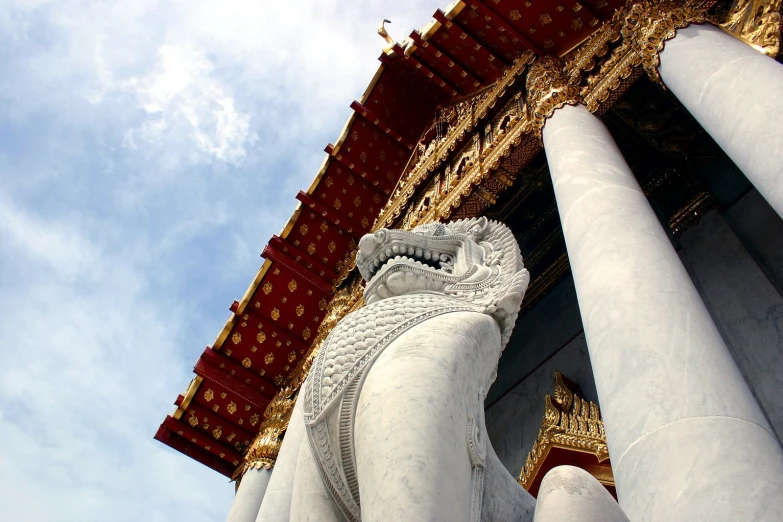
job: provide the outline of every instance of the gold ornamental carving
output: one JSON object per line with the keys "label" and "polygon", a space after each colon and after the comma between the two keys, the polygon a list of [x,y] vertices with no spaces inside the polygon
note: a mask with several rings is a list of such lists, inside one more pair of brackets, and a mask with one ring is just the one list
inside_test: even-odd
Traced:
{"label": "gold ornamental carving", "polygon": [[625,17],[625,21],[621,33],[624,41],[632,47],[632,51],[638,52],[641,65],[652,81],[661,83],[658,67],[660,63],[659,53],[663,48],[666,41],[674,37],[678,29],[684,28],[693,23],[705,23],[708,19],[707,10],[703,6],[704,2],[700,0],[692,0],[681,2],[647,0],[631,4]]}
{"label": "gold ornamental carving", "polygon": [[[529,453],[524,466],[517,481],[528,491],[538,474],[550,450],[556,447],[594,455],[598,462],[605,462],[609,457],[605,432],[599,409],[597,405],[582,398],[571,389],[563,375],[555,371],[554,380],[554,394],[545,396],[545,410],[540,430],[532,449]],[[602,483],[615,484],[611,475],[605,470],[601,477],[597,477]]]}
{"label": "gold ornamental carving", "polygon": [[781,22],[781,0],[734,0],[726,20],[720,26],[724,30],[747,43],[759,51],[773,58],[777,56],[780,50]]}
{"label": "gold ornamental carving", "polygon": [[581,99],[579,91],[575,86],[571,84],[566,76],[563,63],[557,58],[550,56],[545,56],[533,63],[528,71],[526,83],[528,109],[530,117],[539,131],[543,129],[546,119],[550,117],[556,109],[568,104],[574,105],[580,103]]}

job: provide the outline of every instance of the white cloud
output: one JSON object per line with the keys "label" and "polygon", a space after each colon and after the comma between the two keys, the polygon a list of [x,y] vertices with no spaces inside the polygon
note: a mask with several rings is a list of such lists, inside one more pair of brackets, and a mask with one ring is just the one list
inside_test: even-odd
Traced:
{"label": "white cloud", "polygon": [[293,210],[296,190],[307,187],[323,159],[323,145],[334,140],[350,112],[349,101],[360,96],[375,71],[382,41],[374,32],[381,17],[392,18],[391,33],[401,40],[410,29],[423,25],[436,7],[411,0],[350,2],[305,0],[294,2],[117,0],[112,2],[80,0],[10,0],[0,4],[0,392],[0,503],[3,519],[24,521],[159,520],[219,520],[226,515],[234,491],[225,478],[151,439],[174,399],[187,385],[195,359],[223,324],[231,299],[241,296],[261,262],[256,255],[271,234],[278,232]]}

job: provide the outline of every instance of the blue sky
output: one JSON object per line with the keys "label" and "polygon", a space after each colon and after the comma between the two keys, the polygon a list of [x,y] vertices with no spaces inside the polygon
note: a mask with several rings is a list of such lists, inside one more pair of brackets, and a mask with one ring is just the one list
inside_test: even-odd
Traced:
{"label": "blue sky", "polygon": [[383,42],[374,32],[381,18],[391,18],[390,33],[398,40],[427,21],[439,4],[409,0],[341,1],[152,1],[6,0],[0,3],[0,519],[19,521],[212,521],[224,519],[233,497],[233,486],[223,477],[151,439],[155,431],[189,381],[196,358],[224,324],[231,300],[241,297],[261,263],[258,253],[272,234],[278,233],[295,207],[295,191],[307,188],[324,158],[323,146],[335,139],[374,72]]}

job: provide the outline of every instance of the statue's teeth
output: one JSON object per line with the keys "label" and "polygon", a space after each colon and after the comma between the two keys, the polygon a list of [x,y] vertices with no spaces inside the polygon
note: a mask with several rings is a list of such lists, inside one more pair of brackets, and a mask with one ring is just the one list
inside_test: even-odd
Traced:
{"label": "statue's teeth", "polygon": [[417,248],[415,251],[415,256],[419,258],[421,258],[423,255],[423,251],[421,248]]}
{"label": "statue's teeth", "polygon": [[387,254],[383,252],[382,252],[379,257],[379,258],[381,262],[385,262],[388,258]]}
{"label": "statue's teeth", "polygon": [[393,253],[399,253],[400,251],[400,247],[397,245],[393,245],[392,248]]}
{"label": "statue's teeth", "polygon": [[407,253],[409,256],[413,256],[415,252],[415,251],[414,247],[410,246],[407,249]]}
{"label": "statue's teeth", "polygon": [[377,268],[377,267],[381,266],[381,260],[377,258],[374,259],[376,260],[372,262],[375,263],[375,267]]}
{"label": "statue's teeth", "polygon": [[430,260],[432,256],[430,251],[424,251],[424,259],[426,260]]}
{"label": "statue's teeth", "polygon": [[440,256],[440,260],[444,262],[448,262],[450,261],[450,257],[449,256],[445,254],[441,254]]}
{"label": "statue's teeth", "polygon": [[393,250],[390,248],[388,248],[385,253],[390,259],[393,255]]}

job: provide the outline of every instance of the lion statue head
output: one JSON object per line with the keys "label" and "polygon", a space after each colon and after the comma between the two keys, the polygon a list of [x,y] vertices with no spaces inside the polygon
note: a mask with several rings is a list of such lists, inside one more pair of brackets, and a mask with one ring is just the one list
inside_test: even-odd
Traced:
{"label": "lion statue head", "polygon": [[500,325],[503,345],[507,343],[514,325],[529,279],[518,245],[511,231],[504,224],[481,217],[443,223],[435,222],[421,225],[407,231],[383,228],[360,239],[356,265],[367,283],[364,291],[365,301],[369,305],[386,298],[417,293],[438,293],[475,306],[479,312],[490,314]]}

